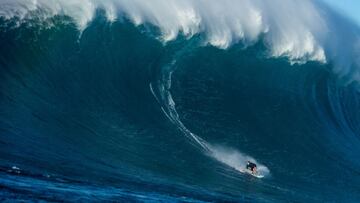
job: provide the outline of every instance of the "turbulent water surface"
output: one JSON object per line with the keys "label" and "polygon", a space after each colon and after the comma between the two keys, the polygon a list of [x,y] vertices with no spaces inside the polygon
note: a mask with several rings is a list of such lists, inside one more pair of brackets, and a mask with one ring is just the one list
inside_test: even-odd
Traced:
{"label": "turbulent water surface", "polygon": [[[1,0],[0,5],[0,200],[37,201],[134,201],[199,202],[217,201],[242,202],[321,202],[325,201],[360,202],[360,30],[355,24],[333,11],[320,1],[282,1],[190,0],[178,1],[74,0]],[[259,172],[265,178],[257,178],[243,173],[247,159],[257,163]]]}

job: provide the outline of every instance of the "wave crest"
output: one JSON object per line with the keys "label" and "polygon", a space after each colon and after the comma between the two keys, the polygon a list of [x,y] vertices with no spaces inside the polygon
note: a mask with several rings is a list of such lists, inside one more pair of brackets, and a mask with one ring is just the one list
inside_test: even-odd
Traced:
{"label": "wave crest", "polygon": [[103,9],[110,22],[123,18],[127,18],[137,25],[149,23],[159,28],[162,34],[161,39],[166,42],[176,39],[180,33],[188,37],[200,34],[205,36],[205,43],[224,49],[240,42],[246,46],[256,43],[259,39],[263,39],[272,57],[287,57],[291,63],[304,63],[308,61],[317,61],[321,63],[331,62],[336,65],[333,69],[341,78],[347,78],[350,82],[355,81],[359,82],[359,72],[360,62],[355,58],[359,58],[359,48],[356,43],[360,36],[359,28],[341,16],[319,1],[302,0],[298,1],[287,1],[275,0],[270,2],[261,0],[226,0],[222,1],[212,0],[185,0],[181,1],[175,0],[154,0],[150,2],[141,0],[112,0],[108,1],[92,0],[56,0],[51,2],[44,0],[6,0],[1,2],[0,16],[9,19],[16,17],[22,20],[32,17],[31,13],[35,11],[41,11],[43,18],[52,17],[58,15],[64,15],[72,17],[80,30],[84,30],[89,22],[93,19],[97,9]]}

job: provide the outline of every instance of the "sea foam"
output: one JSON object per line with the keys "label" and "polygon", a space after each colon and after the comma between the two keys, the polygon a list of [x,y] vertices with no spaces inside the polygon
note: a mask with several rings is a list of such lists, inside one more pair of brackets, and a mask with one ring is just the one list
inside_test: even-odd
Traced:
{"label": "sea foam", "polygon": [[0,16],[10,19],[15,17],[21,21],[32,18],[34,13],[44,19],[59,15],[70,16],[82,32],[93,19],[98,8],[105,11],[106,16],[111,23],[122,18],[127,18],[136,25],[149,23],[159,28],[162,34],[160,39],[166,42],[176,39],[179,34],[184,35],[189,38],[197,34],[201,34],[205,36],[204,44],[215,46],[225,50],[234,44],[239,43],[249,46],[261,40],[267,46],[269,57],[285,57],[292,63],[304,63],[308,61],[316,61],[324,64],[329,62],[333,64],[332,69],[340,78],[347,78],[349,84],[354,81],[360,82],[360,64],[359,60],[360,50],[360,32],[357,26],[334,11],[320,1],[302,0],[285,1],[281,0],[266,1],[262,0],[163,0],[154,0],[150,1],[140,0],[58,0],[2,0],[0,4]]}

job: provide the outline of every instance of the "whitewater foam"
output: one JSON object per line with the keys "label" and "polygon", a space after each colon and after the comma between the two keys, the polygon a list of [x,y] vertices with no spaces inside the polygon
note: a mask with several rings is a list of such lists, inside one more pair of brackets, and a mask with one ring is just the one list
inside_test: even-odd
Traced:
{"label": "whitewater foam", "polygon": [[[65,15],[73,18],[80,31],[84,30],[89,22],[93,19],[97,9],[103,9],[109,21],[113,23],[116,19],[125,18],[129,19],[136,25],[149,23],[158,27],[163,35],[159,38],[165,42],[176,39],[180,33],[188,37],[202,33],[205,37],[204,44],[208,44],[225,49],[236,43],[240,42],[247,46],[263,39],[269,50],[269,56],[276,57],[287,57],[291,63],[304,63],[308,61],[317,61],[321,63],[331,62],[335,64],[334,71],[340,77],[347,77],[352,81],[359,81],[359,47],[356,42],[360,36],[359,28],[333,11],[320,1],[302,0],[287,1],[277,0],[270,1],[256,0],[225,0],[221,1],[213,0],[155,0],[151,1],[137,0],[110,0],[106,1],[96,0],[56,0],[52,1],[42,0],[2,0],[0,4],[0,15],[6,19],[17,18],[21,21],[32,18],[35,13],[37,18],[44,19],[59,15]],[[348,77],[350,73],[354,77]]]}

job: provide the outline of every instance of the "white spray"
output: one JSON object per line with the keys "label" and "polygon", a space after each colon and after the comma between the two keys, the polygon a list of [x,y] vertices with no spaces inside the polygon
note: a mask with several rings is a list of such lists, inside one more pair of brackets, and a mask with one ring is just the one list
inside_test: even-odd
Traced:
{"label": "white spray", "polygon": [[238,42],[248,45],[254,44],[261,38],[269,49],[269,56],[276,57],[287,57],[291,63],[304,63],[308,61],[317,61],[321,63],[332,62],[335,66],[331,69],[341,78],[348,78],[349,82],[355,81],[360,82],[360,69],[359,54],[360,34],[359,27],[339,15],[318,0],[271,0],[167,0],[48,0],[1,0],[0,5],[0,16],[9,19],[16,17],[21,21],[25,21],[35,13],[37,18],[47,18],[57,15],[64,15],[72,17],[80,30],[84,30],[89,22],[93,19],[97,9],[103,9],[110,23],[121,18],[127,18],[137,25],[145,23],[150,23],[158,27],[162,33],[161,38],[164,42],[175,39],[180,33],[188,37],[202,32],[206,37],[204,44],[209,44],[224,49]]}

